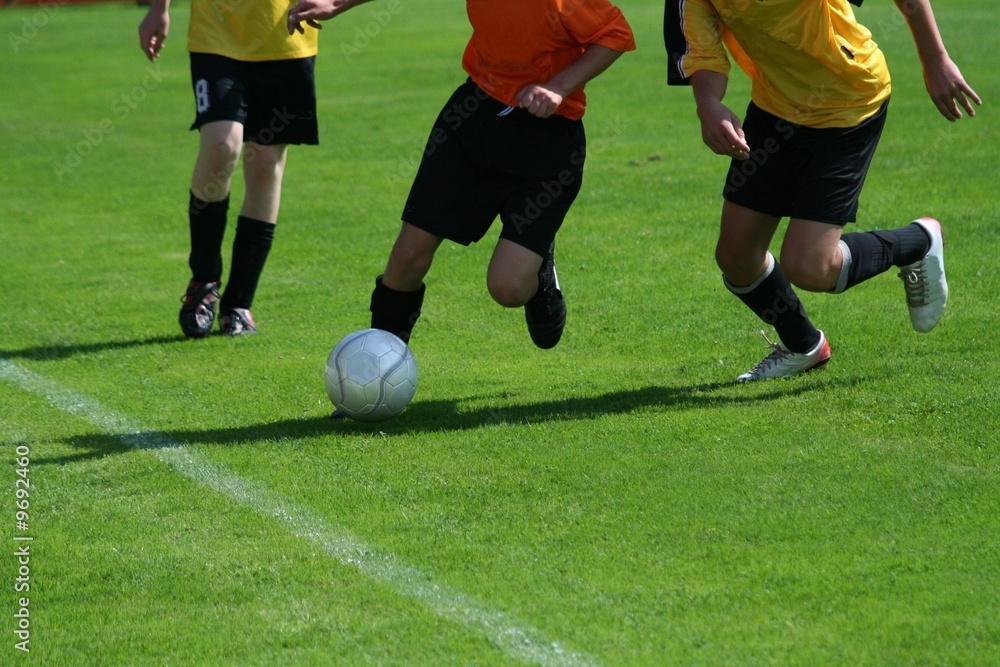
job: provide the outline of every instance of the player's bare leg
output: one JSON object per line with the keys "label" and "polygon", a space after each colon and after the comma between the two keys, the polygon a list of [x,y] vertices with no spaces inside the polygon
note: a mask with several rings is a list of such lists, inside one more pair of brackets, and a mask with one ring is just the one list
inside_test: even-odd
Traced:
{"label": "player's bare leg", "polygon": [[543,263],[543,257],[536,253],[505,238],[500,238],[494,250],[487,272],[487,285],[489,293],[498,304],[511,308],[523,306],[535,295],[539,287],[538,275]]}
{"label": "player's bare leg", "polygon": [[227,220],[231,179],[242,148],[243,125],[230,121],[218,121],[205,124],[199,130],[199,151],[192,177],[189,207],[189,221],[191,241],[189,264],[192,274],[184,296],[179,321],[182,330],[188,337],[201,337],[209,334],[215,319],[215,308],[218,300],[222,269],[221,246]]}
{"label": "player's bare leg", "polygon": [[245,194],[237,224],[233,245],[232,262],[229,280],[220,302],[220,328],[224,334],[233,336],[258,333],[251,310],[258,284],[272,246],[280,205],[283,175],[287,154],[287,145],[263,145],[247,141],[243,147],[243,173],[245,184]]}
{"label": "player's bare leg", "polygon": [[287,145],[262,145],[247,141],[243,154],[243,168],[246,191],[240,215],[273,224],[277,222],[281,196],[283,175],[287,157]]}
{"label": "player's bare leg", "polygon": [[838,225],[800,219],[792,219],[789,223],[782,245],[780,259],[784,273],[792,284],[801,289],[813,292],[829,292],[836,287],[841,271],[843,260],[840,243],[843,228]]}
{"label": "player's bare leg", "polygon": [[382,279],[384,285],[394,290],[406,292],[415,291],[423,285],[423,279],[429,271],[436,251],[444,240],[404,221],[390,253]]}
{"label": "player's bare leg", "polygon": [[192,177],[191,192],[199,199],[206,202],[218,202],[228,197],[232,177],[241,153],[243,142],[243,125],[233,121],[217,121],[204,124],[199,131],[199,151]]}
{"label": "player's bare leg", "polygon": [[729,202],[724,202],[720,227],[720,233],[715,253],[717,263],[729,283],[734,286],[743,287],[751,284],[763,274],[766,268],[768,249],[779,222],[779,218],[760,213]]}
{"label": "player's bare leg", "polygon": [[768,248],[779,222],[779,218],[756,212],[726,201],[724,205],[719,241],[716,250],[716,259],[724,274],[724,281],[728,289],[749,307],[764,323],[773,325],[782,343],[768,343],[773,351],[752,369],[736,378],[738,382],[790,376],[825,365],[830,356],[830,349],[822,332],[816,329],[807,316],[803,305]]}
{"label": "player's bare leg", "polygon": [[443,239],[418,228],[404,221],[391,251],[384,273],[376,278],[376,284],[371,297],[371,327],[389,331],[408,343],[411,332],[420,314],[425,291],[424,278],[429,271],[436,251]]}

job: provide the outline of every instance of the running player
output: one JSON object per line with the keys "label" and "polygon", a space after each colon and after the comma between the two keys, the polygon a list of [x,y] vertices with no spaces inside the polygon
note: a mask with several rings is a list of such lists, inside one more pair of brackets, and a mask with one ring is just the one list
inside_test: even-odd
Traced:
{"label": "running player", "polygon": [[[607,0],[466,0],[467,12],[474,31],[461,61],[468,78],[446,102],[434,124],[402,214],[402,226],[371,297],[371,326],[389,331],[408,341],[424,299],[424,281],[436,251],[445,238],[465,246],[481,239],[498,216],[503,226],[488,267],[487,286],[492,298],[504,307],[523,307],[530,337],[543,350],[559,343],[567,311],[554,266],[554,238],[581,186],[585,156],[583,117],[586,103],[583,85],[606,70],[623,52],[636,48],[631,29],[620,10]],[[301,33],[368,0],[301,0],[289,11],[288,30]]]}
{"label": "running player", "polygon": [[[848,0],[770,0],[766,3],[741,0],[666,0],[664,34],[668,57],[668,83],[692,85],[704,141],[715,153],[732,158],[723,193],[724,201],[716,256],[726,287],[766,323],[774,326],[781,343],[769,343],[773,351],[755,367],[737,378],[738,382],[790,376],[826,365],[832,352],[824,334],[813,325],[791,284],[808,291],[840,293],[895,266],[900,267],[912,324],[919,333],[931,330],[941,317],[948,297],[941,224],[932,218],[919,218],[903,228],[883,231],[843,233],[844,224],[855,221],[861,189],[885,121],[891,89],[885,58],[867,29],[857,21]],[[929,94],[942,115],[950,121],[975,114],[972,102],[982,103],[946,52],[928,0],[894,0],[912,32]],[[730,67],[726,49],[752,82],[751,101],[743,122],[723,102]],[[767,249],[782,217],[790,217],[778,263]]]}

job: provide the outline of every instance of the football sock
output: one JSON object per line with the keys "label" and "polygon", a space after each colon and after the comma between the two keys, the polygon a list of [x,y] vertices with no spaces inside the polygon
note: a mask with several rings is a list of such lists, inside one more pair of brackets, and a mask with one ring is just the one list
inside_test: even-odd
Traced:
{"label": "football sock", "polygon": [[419,317],[426,287],[423,283],[418,290],[407,292],[392,289],[384,285],[382,281],[382,275],[376,278],[376,285],[371,296],[371,327],[387,331],[396,335],[404,341],[408,343],[414,325]]}
{"label": "football sock", "polygon": [[276,224],[239,216],[233,247],[232,265],[227,285],[220,301],[220,310],[224,311],[239,308],[249,309],[252,305],[260,276],[262,272],[272,245]]}
{"label": "football sock", "polygon": [[917,262],[925,256],[930,246],[930,240],[924,229],[916,223],[911,223],[907,227],[891,230],[844,234],[839,243],[843,258],[843,262],[838,284],[831,292],[839,293],[889,269],[893,266],[901,266]]}
{"label": "football sock", "polygon": [[192,273],[192,279],[197,282],[218,282],[221,278],[222,269],[221,246],[227,222],[229,197],[215,202],[202,201],[191,192],[189,202],[189,222],[191,242],[191,249],[188,262]]}
{"label": "football sock", "polygon": [[734,286],[723,276],[726,287],[754,312],[762,321],[773,326],[784,346],[794,353],[804,353],[815,347],[820,339],[820,333],[813,325],[806,314],[804,307],[787,279],[783,274],[777,261],[768,253],[768,265],[763,275],[750,285],[745,287]]}

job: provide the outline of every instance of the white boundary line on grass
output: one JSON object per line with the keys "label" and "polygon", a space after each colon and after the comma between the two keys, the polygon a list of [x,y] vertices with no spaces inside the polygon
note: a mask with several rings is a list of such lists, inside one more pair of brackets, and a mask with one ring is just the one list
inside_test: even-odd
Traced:
{"label": "white boundary line on grass", "polygon": [[445,584],[435,582],[430,575],[404,563],[390,554],[379,552],[355,537],[342,527],[327,523],[315,513],[259,483],[239,477],[221,465],[207,460],[183,444],[155,431],[144,428],[122,415],[115,413],[89,397],[73,392],[0,356],[0,378],[28,392],[45,398],[55,407],[89,422],[109,435],[117,437],[134,448],[147,451],[174,470],[191,480],[226,496],[241,505],[278,522],[297,537],[313,542],[342,564],[355,567],[366,576],[422,603],[437,615],[477,631],[484,631],[497,646],[517,659],[542,665],[591,665],[597,662],[593,657],[563,649],[558,642],[545,639],[538,630],[518,622],[507,613],[487,607]]}

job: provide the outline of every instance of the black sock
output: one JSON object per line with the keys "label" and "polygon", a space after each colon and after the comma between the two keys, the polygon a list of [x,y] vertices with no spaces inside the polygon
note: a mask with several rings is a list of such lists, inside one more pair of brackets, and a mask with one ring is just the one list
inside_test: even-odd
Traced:
{"label": "black sock", "polygon": [[887,270],[893,266],[901,266],[917,262],[925,256],[930,246],[930,240],[925,230],[919,224],[911,223],[907,227],[891,230],[844,234],[841,239],[841,249],[844,260],[838,285],[833,291],[839,293]]}
{"label": "black sock", "polygon": [[806,353],[820,342],[820,333],[813,325],[806,314],[804,307],[780,269],[778,262],[769,254],[769,267],[761,277],[751,285],[744,287],[733,286],[724,276],[725,286],[750,308],[762,321],[773,326],[784,346],[794,353]]}
{"label": "black sock", "polygon": [[202,201],[191,192],[189,202],[189,221],[191,244],[189,263],[193,280],[197,282],[217,282],[221,279],[222,269],[221,246],[227,222],[229,196],[222,200],[214,202]]}
{"label": "black sock", "polygon": [[421,308],[424,297],[426,286],[422,284],[418,290],[409,292],[398,291],[385,286],[380,275],[376,280],[376,286],[372,293],[370,309],[372,314],[371,327],[387,331],[396,335],[408,344],[412,329],[420,315]]}
{"label": "black sock", "polygon": [[233,245],[233,254],[230,275],[223,295],[220,301],[220,310],[230,310],[236,308],[244,308],[249,309],[252,305],[260,276],[262,272],[272,245],[276,224],[240,216]]}

